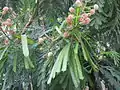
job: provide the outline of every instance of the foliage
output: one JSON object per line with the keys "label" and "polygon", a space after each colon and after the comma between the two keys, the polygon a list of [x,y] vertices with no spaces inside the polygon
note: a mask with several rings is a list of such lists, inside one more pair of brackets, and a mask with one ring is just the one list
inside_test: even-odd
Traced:
{"label": "foliage", "polygon": [[[81,8],[81,10],[74,5],[72,6],[74,0],[10,0],[2,1],[3,3],[2,9],[5,5],[14,8],[9,10],[7,14],[3,15],[1,10],[0,42],[1,40],[0,47],[0,89],[3,90],[64,90],[81,90],[85,88],[89,87],[90,90],[100,90],[103,88],[102,84],[104,84],[108,89],[113,90],[119,90],[120,84],[119,62],[120,58],[119,51],[119,42],[120,37],[119,32],[120,12],[119,8],[120,0],[84,0],[85,5],[86,9]],[[77,20],[83,15],[81,15],[84,12],[88,13],[91,8],[93,8],[93,4],[99,4],[99,9],[95,13],[95,14],[90,17],[91,20],[90,24],[85,25]],[[72,20],[72,28],[71,25],[71,20],[69,23],[69,16],[71,12],[68,13],[69,7],[75,8],[78,12],[73,13],[75,17]],[[12,27],[6,27],[2,24],[8,19],[11,19],[12,23]],[[25,35],[26,32],[27,38],[27,42],[20,43],[22,38],[21,35]],[[26,53],[29,53],[29,57],[26,58]],[[24,46],[30,50],[22,49]],[[15,32],[10,34],[10,31]],[[78,13],[81,12],[79,17]],[[68,22],[66,21],[68,17]],[[101,82],[104,81],[104,83]]]}

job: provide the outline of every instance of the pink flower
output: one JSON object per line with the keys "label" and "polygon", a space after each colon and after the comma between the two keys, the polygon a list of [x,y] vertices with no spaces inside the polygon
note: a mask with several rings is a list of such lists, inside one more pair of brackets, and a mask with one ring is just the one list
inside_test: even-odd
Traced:
{"label": "pink flower", "polygon": [[83,13],[81,16],[81,17],[86,18],[88,17],[88,14],[87,13]]}
{"label": "pink flower", "polygon": [[82,24],[89,24],[91,20],[89,17],[89,14],[85,13],[83,14],[82,14],[79,20]]}
{"label": "pink flower", "polygon": [[6,21],[2,22],[2,25],[5,26],[5,25],[8,26],[12,26],[12,22],[10,18],[9,17]]}
{"label": "pink flower", "polygon": [[90,12],[91,15],[95,14],[95,9],[91,9]]}
{"label": "pink flower", "polygon": [[73,13],[75,12],[75,9],[72,7],[70,7],[69,10],[72,14]]}
{"label": "pink flower", "polygon": [[64,32],[64,37],[67,38],[70,36],[68,32]]}
{"label": "pink flower", "polygon": [[5,21],[12,22],[10,18],[9,18]]}
{"label": "pink flower", "polygon": [[5,7],[4,6],[3,11],[7,12],[9,9],[8,7]]}
{"label": "pink flower", "polygon": [[86,18],[85,21],[84,25],[85,24],[89,24],[91,20],[90,18]]}
{"label": "pink flower", "polygon": [[79,20],[80,22],[84,21],[84,18],[82,16]]}
{"label": "pink flower", "polygon": [[74,17],[74,15],[70,14],[66,19],[67,24],[72,25],[72,21]]}
{"label": "pink flower", "polygon": [[75,16],[71,14],[69,15],[68,16],[69,19],[73,19],[74,17]]}
{"label": "pink flower", "polygon": [[1,24],[4,26],[9,26],[9,27],[13,25],[11,24],[13,23],[6,21]]}
{"label": "pink flower", "polygon": [[90,23],[91,19],[89,18],[90,17],[86,18],[80,21],[82,24],[86,24],[85,25]]}

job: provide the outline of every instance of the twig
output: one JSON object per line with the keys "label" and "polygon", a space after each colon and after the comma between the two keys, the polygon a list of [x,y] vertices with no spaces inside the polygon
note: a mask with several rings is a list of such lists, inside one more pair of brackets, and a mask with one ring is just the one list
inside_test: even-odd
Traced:
{"label": "twig", "polygon": [[[42,20],[42,25],[41,25],[44,32],[46,31],[45,26],[44,20]],[[52,40],[51,36],[50,38],[45,32],[45,36],[49,39]]]}
{"label": "twig", "polygon": [[22,31],[22,34],[24,34],[26,30],[26,28],[28,28],[33,22],[34,18],[36,18],[35,15],[36,17],[36,13],[38,9],[39,5],[39,0],[37,2],[36,8],[35,6],[35,11],[34,11],[32,16],[30,17],[28,22],[26,24]]}
{"label": "twig", "polygon": [[26,30],[26,27],[27,29],[29,25],[30,26],[32,24],[33,20],[33,18],[31,17],[25,26],[22,31],[22,34],[24,34]]}
{"label": "twig", "polygon": [[0,26],[0,29],[7,38],[12,41],[13,40],[9,38]]}

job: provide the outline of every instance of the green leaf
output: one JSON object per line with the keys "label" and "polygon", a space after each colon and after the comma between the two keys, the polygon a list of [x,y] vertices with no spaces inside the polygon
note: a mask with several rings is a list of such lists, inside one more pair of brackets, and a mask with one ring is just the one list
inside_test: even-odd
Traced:
{"label": "green leaf", "polygon": [[[54,65],[52,69],[51,73],[47,82],[49,85],[51,82],[52,78],[55,78],[55,73],[60,73],[62,65],[63,59],[67,60],[65,59],[69,57],[66,57],[66,51],[69,51],[69,50],[70,45],[68,43],[60,52]],[[66,66],[64,66],[64,70],[65,69],[67,65],[67,62],[65,60],[66,65],[65,63]],[[68,49],[68,50],[67,50],[67,49]]]}
{"label": "green leaf", "polygon": [[25,68],[27,69],[31,68],[29,66],[28,60],[29,59],[25,57],[24,60]]}
{"label": "green leaf", "polygon": [[67,67],[67,63],[69,59],[69,53],[70,47],[70,43],[69,43],[66,48],[66,52],[63,60],[62,69],[63,72],[66,71]]}
{"label": "green leaf", "polygon": [[[30,38],[27,37],[28,44],[34,44],[36,42]],[[21,39],[21,35],[15,34],[12,36],[15,38]]]}
{"label": "green leaf", "polygon": [[60,35],[61,36],[63,37],[63,34],[60,29],[56,26],[55,28]]}
{"label": "green leaf", "polygon": [[70,63],[69,68],[71,74],[72,80],[76,88],[79,86],[78,79],[77,79],[72,66]]}
{"label": "green leaf", "polygon": [[81,65],[80,62],[78,55],[79,43],[76,43],[76,45],[74,51],[74,56],[76,64],[75,68],[76,67],[77,68],[77,72],[79,77],[79,79],[83,80],[84,78]]}
{"label": "green leaf", "polygon": [[84,58],[87,62],[88,60],[86,49],[84,44],[81,38],[79,39],[81,44],[81,45],[84,57]]}
{"label": "green leaf", "polygon": [[34,68],[34,66],[31,60],[30,61],[30,57],[28,57],[28,62],[30,67],[33,68]]}
{"label": "green leaf", "polygon": [[80,63],[78,55],[75,55],[75,58],[77,66],[76,65],[77,68],[79,79],[83,80],[84,78],[82,70],[82,67]]}
{"label": "green leaf", "polygon": [[24,56],[27,57],[29,56],[29,52],[28,45],[27,38],[26,34],[22,35],[21,36],[22,48]]}
{"label": "green leaf", "polygon": [[16,72],[17,60],[17,52],[15,56],[14,55],[13,66],[13,71]]}
{"label": "green leaf", "polygon": [[8,48],[7,46],[3,51],[1,55],[0,54],[0,59],[1,61]]}
{"label": "green leaf", "polygon": [[25,68],[27,69],[34,68],[34,66],[32,62],[29,57],[30,56],[24,58]]}

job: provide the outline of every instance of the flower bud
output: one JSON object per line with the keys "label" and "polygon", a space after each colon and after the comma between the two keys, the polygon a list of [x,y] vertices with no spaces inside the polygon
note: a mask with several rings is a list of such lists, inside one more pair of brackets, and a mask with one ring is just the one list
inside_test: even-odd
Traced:
{"label": "flower bud", "polygon": [[99,7],[96,3],[94,6],[95,11],[96,10],[100,9],[99,8]]}
{"label": "flower bud", "polygon": [[86,13],[84,13],[80,16],[84,18],[88,18],[88,14]]}
{"label": "flower bud", "polygon": [[89,24],[91,20],[90,18],[86,18],[85,20],[85,24]]}
{"label": "flower bud", "polygon": [[5,7],[4,6],[3,11],[7,12],[9,9],[8,7]]}
{"label": "flower bud", "polygon": [[80,0],[76,0],[75,4],[77,7],[81,7],[82,5],[82,1]]}
{"label": "flower bud", "polygon": [[38,43],[41,44],[45,41],[44,40],[43,38],[38,38]]}
{"label": "flower bud", "polygon": [[72,14],[73,13],[75,12],[75,9],[72,7],[70,7],[69,10]]}
{"label": "flower bud", "polygon": [[91,19],[89,18],[85,18],[82,22],[82,24],[86,24],[85,25],[90,23]]}
{"label": "flower bud", "polygon": [[48,39],[46,38],[48,37],[43,37],[44,40]]}
{"label": "flower bud", "polygon": [[70,36],[68,32],[64,32],[64,37],[67,38]]}
{"label": "flower bud", "polygon": [[74,15],[70,14],[66,19],[67,24],[72,25],[72,21],[74,17]]}
{"label": "flower bud", "polygon": [[54,53],[50,52],[48,53],[48,57],[50,57],[54,55],[52,54]]}
{"label": "flower bud", "polygon": [[82,17],[78,20],[81,22],[85,21],[84,20],[84,18]]}
{"label": "flower bud", "polygon": [[9,18],[5,21],[11,22],[13,21]]}
{"label": "flower bud", "polygon": [[95,14],[95,9],[91,9],[90,12],[91,15]]}

